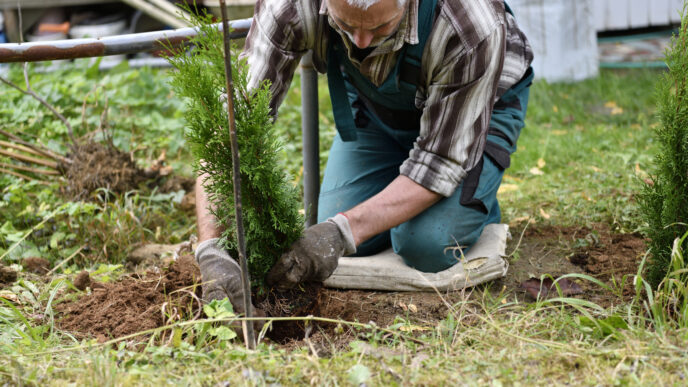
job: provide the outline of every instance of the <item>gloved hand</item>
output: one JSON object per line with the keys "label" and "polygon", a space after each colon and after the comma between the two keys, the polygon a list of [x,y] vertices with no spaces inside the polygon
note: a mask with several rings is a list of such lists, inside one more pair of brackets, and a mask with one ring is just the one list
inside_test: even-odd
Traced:
{"label": "gloved hand", "polygon": [[[214,238],[202,242],[198,245],[195,252],[195,256],[200,268],[202,282],[203,302],[208,303],[213,300],[220,300],[228,297],[236,313],[245,315],[243,296],[243,291],[240,266],[226,251],[217,244],[219,238]],[[257,316],[254,311],[253,316]]]}
{"label": "gloved hand", "polygon": [[346,255],[356,253],[356,248],[353,235],[347,218],[341,214],[337,214],[336,216],[328,219],[324,222],[314,225],[306,229],[301,238],[294,243],[288,252],[283,254],[267,276],[267,283],[281,289],[291,288],[303,281],[322,281],[329,277],[336,268],[340,257]]}

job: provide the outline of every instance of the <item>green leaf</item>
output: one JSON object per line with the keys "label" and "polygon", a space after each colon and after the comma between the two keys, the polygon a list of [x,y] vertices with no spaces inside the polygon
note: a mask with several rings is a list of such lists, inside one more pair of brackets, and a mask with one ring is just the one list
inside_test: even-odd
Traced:
{"label": "green leaf", "polygon": [[226,326],[222,326],[218,327],[210,328],[209,333],[210,335],[215,337],[221,341],[227,341],[236,338],[237,334],[233,330]]}
{"label": "green leaf", "polygon": [[203,306],[203,310],[207,317],[213,319],[228,319],[236,317],[233,307],[230,301],[226,298],[220,300],[213,300],[209,303]]}
{"label": "green leaf", "polygon": [[180,328],[174,328],[173,334],[173,338],[172,342],[174,347],[177,348],[181,347],[182,337],[182,329]]}
{"label": "green leaf", "polygon": [[348,380],[353,384],[358,386],[366,382],[371,376],[371,371],[364,365],[358,364],[351,368],[348,372]]}
{"label": "green leaf", "polygon": [[53,233],[50,240],[50,245],[51,249],[58,249],[58,243],[62,241],[65,237],[67,235],[63,232],[59,231],[54,233]]}

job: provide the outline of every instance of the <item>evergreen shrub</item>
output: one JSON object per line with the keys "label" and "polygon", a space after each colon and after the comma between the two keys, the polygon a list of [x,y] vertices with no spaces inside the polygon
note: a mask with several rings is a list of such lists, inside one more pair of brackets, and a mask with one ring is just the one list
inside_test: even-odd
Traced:
{"label": "evergreen shrub", "polygon": [[649,240],[650,258],[648,265],[648,279],[656,288],[666,276],[671,263],[672,249],[675,239],[679,238],[688,231],[688,57],[688,19],[685,6],[679,34],[674,36],[664,58],[669,70],[662,76],[657,86],[658,113],[660,124],[655,131],[655,138],[659,146],[659,152],[654,160],[654,168],[650,180],[646,182],[639,197],[641,213],[647,224],[645,234]]}
{"label": "evergreen shrub", "polygon": [[[236,127],[240,157],[242,204],[248,265],[253,284],[262,286],[265,275],[284,251],[301,235],[305,218],[300,214],[301,200],[297,189],[287,177],[278,157],[281,147],[270,113],[271,95],[267,81],[259,88],[248,91],[248,66],[233,53],[232,65]],[[194,47],[189,52],[179,49],[168,59],[174,68],[171,83],[175,92],[186,100],[186,137],[196,161],[194,166],[197,173],[212,176],[205,181],[205,187],[212,205],[210,209],[218,224],[224,227],[221,244],[236,258],[237,249],[232,176],[232,162],[229,133],[227,125],[227,109],[224,102],[225,82],[222,32],[212,24],[211,16],[204,14],[193,19],[200,33],[189,42]]]}

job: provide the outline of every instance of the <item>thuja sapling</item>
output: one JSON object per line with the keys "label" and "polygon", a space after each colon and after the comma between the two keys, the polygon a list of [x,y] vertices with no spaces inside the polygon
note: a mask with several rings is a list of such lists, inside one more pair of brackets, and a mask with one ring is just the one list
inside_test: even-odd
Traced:
{"label": "thuja sapling", "polygon": [[[299,211],[301,203],[297,189],[287,177],[278,157],[281,145],[275,130],[270,112],[271,93],[267,81],[258,88],[248,91],[248,68],[246,62],[232,55],[232,71],[234,75],[234,108],[240,158],[242,201],[247,257],[250,276],[254,284],[263,287],[265,275],[284,251],[301,236],[304,220]],[[186,100],[186,137],[196,161],[194,165],[196,172],[211,176],[205,182],[205,187],[212,205],[210,209],[218,224],[224,226],[221,244],[236,258],[237,246],[235,238],[231,151],[227,123],[227,111],[224,101],[225,80],[222,32],[212,24],[211,16],[206,14],[194,17],[193,21],[200,31],[189,43],[194,47],[190,51],[176,50],[168,59],[174,68],[171,84],[176,93]]]}
{"label": "thuja sapling", "polygon": [[688,230],[688,202],[685,197],[688,190],[688,16],[684,7],[679,35],[672,38],[672,42],[666,53],[666,63],[669,70],[662,76],[657,87],[658,113],[661,123],[654,132],[660,150],[654,160],[654,171],[650,181],[645,184],[639,198],[641,214],[647,224],[644,234],[648,237],[651,257],[648,266],[648,279],[656,288],[668,273],[671,262],[672,247],[676,239],[684,235]]}

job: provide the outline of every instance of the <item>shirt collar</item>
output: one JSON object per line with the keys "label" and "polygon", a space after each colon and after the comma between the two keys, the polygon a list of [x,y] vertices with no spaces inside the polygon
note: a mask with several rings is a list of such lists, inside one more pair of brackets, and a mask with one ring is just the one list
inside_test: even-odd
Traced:
{"label": "shirt collar", "polygon": [[[382,54],[401,49],[404,43],[415,44],[419,44],[418,31],[418,12],[419,0],[408,0],[409,4],[406,12],[402,19],[394,36],[389,39],[375,49],[372,54]],[[320,7],[319,14],[327,17],[330,26],[342,36],[342,39],[349,52],[351,51],[352,43],[341,30],[330,16],[327,4],[327,0],[323,0]]]}

